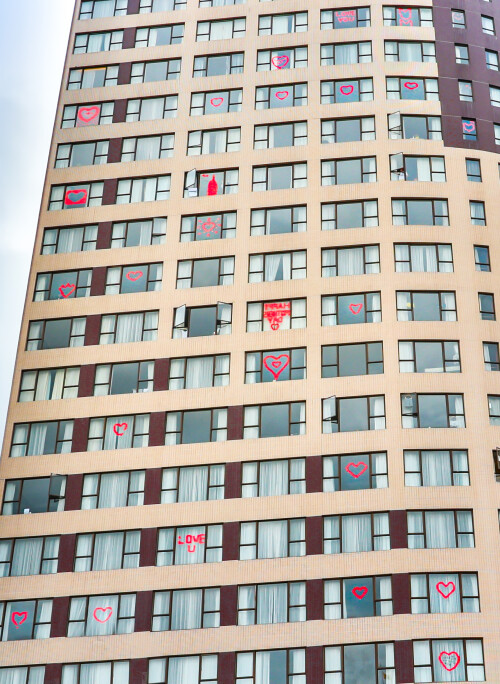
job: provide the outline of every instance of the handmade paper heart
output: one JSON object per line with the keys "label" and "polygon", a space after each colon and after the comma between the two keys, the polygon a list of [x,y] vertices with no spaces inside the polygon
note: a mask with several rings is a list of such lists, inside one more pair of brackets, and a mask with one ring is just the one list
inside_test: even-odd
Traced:
{"label": "handmade paper heart", "polygon": [[22,612],[13,612],[11,616],[11,620],[17,629],[19,629],[20,625],[24,623],[27,620],[28,616],[28,612],[24,611]]}
{"label": "handmade paper heart", "polygon": [[131,271],[126,274],[126,278],[130,280],[131,281],[135,281],[142,277],[143,276],[143,272],[139,270],[140,271]]}
{"label": "handmade paper heart", "polygon": [[223,103],[224,99],[225,98],[220,97],[218,98],[212,98],[210,101],[211,105],[215,107],[218,107]]}
{"label": "handmade paper heart", "polygon": [[[277,380],[279,376],[285,368],[289,365],[290,361],[290,356],[287,354],[282,354],[278,356],[268,355],[263,358],[263,363],[266,368],[273,376],[274,380]],[[272,369],[277,369],[276,371]]]}
{"label": "handmade paper heart", "polygon": [[[113,429],[114,433],[118,436],[122,436],[124,433],[128,428],[128,424],[124,422],[125,423],[118,423],[114,424]],[[120,432],[120,430],[122,427],[124,431]]]}
{"label": "handmade paper heart", "polygon": [[277,69],[281,69],[285,67],[289,62],[289,57],[285,55],[280,55],[272,58],[272,63]]}
{"label": "handmade paper heart", "polygon": [[77,117],[79,119],[85,123],[88,123],[93,120],[99,115],[100,111],[100,107],[94,106],[92,107],[84,107],[79,109]]}
{"label": "handmade paper heart", "polygon": [[350,310],[354,315],[357,315],[361,310],[363,306],[363,304],[361,303],[356,304],[352,303],[348,305]]}
{"label": "handmade paper heart", "polygon": [[471,121],[463,121],[463,131],[469,133],[475,132],[476,128],[475,122]]}
{"label": "handmade paper heart", "polygon": [[360,600],[368,593],[368,589],[365,585],[360,587],[355,587],[352,589],[352,593]]}
{"label": "handmade paper heart", "polygon": [[446,652],[444,651],[439,654],[438,659],[441,664],[445,670],[450,671],[455,670],[458,666],[460,662],[460,657],[458,653],[454,652]]}
{"label": "handmade paper heart", "polygon": [[70,190],[66,191],[65,198],[65,204],[67,205],[86,204],[87,198],[87,190],[82,189],[80,190]]}
{"label": "handmade paper heart", "polygon": [[404,87],[410,90],[413,90],[417,88],[419,84],[415,82],[405,82],[404,85]]}
{"label": "handmade paper heart", "polygon": [[354,86],[350,85],[346,85],[344,86],[340,86],[340,91],[342,94],[347,96],[353,93],[354,89]]}
{"label": "handmade paper heart", "polygon": [[[356,463],[352,462],[346,466],[345,470],[353,477],[357,479],[367,470],[368,466],[365,462],[360,462]],[[355,472],[353,471],[359,468],[359,472]]]}
{"label": "handmade paper heart", "polygon": [[[455,592],[456,588],[455,584],[451,581],[445,584],[445,583],[441,581],[436,584],[436,589],[445,599],[449,598],[449,596]],[[444,588],[446,590],[444,591],[440,590],[440,586]],[[451,589],[447,592],[446,589],[451,586]]]}
{"label": "handmade paper heart", "polygon": [[74,292],[76,288],[76,284],[72,284],[68,283],[66,284],[62,284],[58,289],[60,293],[63,298],[67,298]]}
{"label": "handmade paper heart", "polygon": [[279,91],[275,93],[275,95],[278,99],[283,100],[289,95],[289,91]]}
{"label": "handmade paper heart", "polygon": [[[104,623],[108,621],[112,615],[113,611],[111,607],[97,607],[93,612],[94,619],[100,623]],[[100,617],[98,616],[98,612],[102,616]]]}

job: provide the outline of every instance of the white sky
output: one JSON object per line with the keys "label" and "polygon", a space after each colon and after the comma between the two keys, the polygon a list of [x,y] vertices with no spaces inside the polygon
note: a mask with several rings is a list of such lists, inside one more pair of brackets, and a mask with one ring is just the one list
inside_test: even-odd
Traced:
{"label": "white sky", "polygon": [[0,444],[3,437],[28,276],[56,107],[74,4],[74,0],[0,0],[2,7],[2,19],[0,24],[0,319],[2,328],[0,346]]}

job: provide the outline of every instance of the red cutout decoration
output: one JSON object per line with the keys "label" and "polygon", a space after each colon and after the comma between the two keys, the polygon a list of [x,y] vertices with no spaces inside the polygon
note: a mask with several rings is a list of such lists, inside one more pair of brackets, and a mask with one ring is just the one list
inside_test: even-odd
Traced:
{"label": "red cutout decoration", "polygon": [[77,124],[82,125],[89,125],[99,116],[100,112],[100,107],[96,106],[90,107],[82,107],[78,110],[77,119]]}
{"label": "red cutout decoration", "polygon": [[143,276],[143,272],[139,270],[137,271],[130,271],[126,274],[126,278],[131,281],[135,281],[139,279]]}
{"label": "red cutout decoration", "polygon": [[[445,599],[449,598],[449,596],[455,592],[456,588],[455,584],[451,581],[445,584],[445,583],[441,581],[436,584],[436,589],[440,595],[441,594]],[[445,589],[447,589],[451,584],[451,589],[446,593],[441,590],[440,587],[441,586]]]}
{"label": "red cutout decoration", "polygon": [[74,190],[67,190],[65,194],[64,204],[69,206],[74,205],[86,205],[88,194],[87,189],[76,189]]}
{"label": "red cutout decoration", "polygon": [[[122,436],[124,433],[128,428],[128,424],[126,422],[122,423],[118,423],[114,424],[113,429],[114,433],[118,436]],[[123,432],[119,432],[120,428],[123,428]]]}
{"label": "red cutout decoration", "polygon": [[268,320],[272,330],[278,330],[285,316],[291,316],[291,306],[290,302],[273,302],[271,303],[264,303],[263,312],[263,318]]}
{"label": "red cutout decoration", "polygon": [[350,311],[355,315],[357,315],[362,310],[363,306],[363,304],[361,303],[356,304],[350,303],[349,306]]}
{"label": "red cutout decoration", "polygon": [[[345,470],[353,477],[357,479],[358,478],[367,470],[368,466],[365,462],[360,462],[356,463],[352,462],[346,466]],[[352,468],[361,468],[359,472],[353,472]]]}
{"label": "red cutout decoration", "polygon": [[289,96],[289,91],[279,91],[275,93],[275,95],[278,99],[283,100],[287,97]]}
{"label": "red cutout decoration", "polygon": [[404,87],[410,90],[413,90],[419,87],[419,84],[415,82],[405,82],[404,85]]}
{"label": "red cutout decoration", "polygon": [[[65,283],[67,284],[62,284],[58,289],[60,293],[63,298],[68,298],[76,289],[76,284]],[[62,291],[66,288],[71,288],[66,292]]]}
{"label": "red cutout decoration", "polygon": [[[96,621],[100,623],[104,623],[106,622],[111,618],[113,611],[112,607],[97,607],[93,612],[93,616]],[[99,618],[97,614],[99,612],[103,614],[103,619]],[[106,615],[106,614],[109,610],[109,614]]]}
{"label": "red cutout decoration", "polygon": [[[277,380],[279,376],[285,368],[289,365],[290,361],[290,356],[287,354],[282,354],[278,356],[268,355],[263,358],[263,363],[265,367],[273,376],[274,380]],[[268,366],[268,359],[270,364]]]}
{"label": "red cutout decoration", "polygon": [[285,67],[289,62],[289,57],[286,55],[280,55],[272,58],[272,63],[277,69],[281,69]]}
{"label": "red cutout decoration", "polygon": [[27,619],[28,618],[28,614],[27,610],[22,612],[13,612],[11,616],[11,620],[15,626],[16,629],[19,629],[20,625],[24,623]]}
{"label": "red cutout decoration", "polygon": [[208,238],[212,234],[216,235],[219,231],[221,226],[218,217],[215,221],[210,217],[205,221],[201,223],[201,219],[198,220],[197,233],[201,234],[202,231]]}
{"label": "red cutout decoration", "polygon": [[441,664],[445,670],[450,671],[455,670],[458,666],[461,660],[459,654],[455,652],[446,652],[444,651],[439,654],[438,659]]}
{"label": "red cutout decoration", "polygon": [[399,17],[399,25],[404,26],[404,25],[413,26],[413,22],[411,16],[411,10],[410,8],[404,9],[400,8],[397,10]]}
{"label": "red cutout decoration", "polygon": [[224,99],[225,98],[219,97],[217,98],[212,98],[210,101],[211,105],[215,107],[218,107],[223,103]]}
{"label": "red cutout decoration", "polygon": [[207,195],[210,196],[217,195],[218,193],[218,187],[219,187],[214,174],[209,182],[207,188]]}
{"label": "red cutout decoration", "polygon": [[344,86],[340,86],[340,91],[342,94],[347,96],[352,94],[354,90],[354,86],[350,85],[346,85]]}
{"label": "red cutout decoration", "polygon": [[354,21],[355,21],[356,17],[356,13],[355,10],[351,10],[347,11],[336,11],[335,14],[337,21],[347,23]]}
{"label": "red cutout decoration", "polygon": [[353,595],[360,600],[368,593],[368,588],[365,586],[362,586],[358,587],[354,587],[352,590]]}
{"label": "red cutout decoration", "polygon": [[470,134],[476,132],[476,125],[474,121],[463,121],[462,124],[463,128],[463,132]]}

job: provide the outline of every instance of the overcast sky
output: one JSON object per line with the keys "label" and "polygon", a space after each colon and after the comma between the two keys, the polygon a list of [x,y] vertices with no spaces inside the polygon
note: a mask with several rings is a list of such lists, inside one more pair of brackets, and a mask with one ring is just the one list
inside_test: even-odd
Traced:
{"label": "overcast sky", "polygon": [[0,347],[0,442],[3,436],[29,270],[57,101],[74,4],[74,0],[27,0],[10,2],[2,0],[2,19],[0,23],[0,161],[0,317],[2,329]]}

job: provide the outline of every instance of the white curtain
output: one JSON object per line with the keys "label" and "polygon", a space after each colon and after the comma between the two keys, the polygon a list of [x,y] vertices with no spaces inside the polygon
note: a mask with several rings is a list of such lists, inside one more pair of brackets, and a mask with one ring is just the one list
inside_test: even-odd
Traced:
{"label": "white curtain", "polygon": [[129,472],[121,473],[109,473],[101,475],[100,490],[99,495],[98,508],[122,507],[127,506],[127,500],[129,477]]}
{"label": "white curtain", "polygon": [[27,455],[40,455],[44,454],[45,445],[49,423],[34,423],[31,427],[29,442],[28,446]]}
{"label": "white curtain", "polygon": [[280,558],[288,556],[288,532],[286,519],[276,521],[263,521],[259,523],[258,548],[258,558]]}
{"label": "white curtain", "polygon": [[111,662],[105,662],[101,663],[86,663],[81,665],[79,684],[111,684],[111,676],[112,666]]}
{"label": "white curtain", "polygon": [[[432,652],[434,672],[436,681],[443,682],[462,682],[467,679],[465,671],[465,661],[463,649],[463,641],[459,639],[449,639],[445,640],[436,640],[432,642]],[[454,660],[447,661],[444,654],[454,652],[460,656],[460,661],[457,668],[449,671],[444,668],[439,660],[439,655],[443,653],[442,658],[448,667],[453,666],[456,661],[456,656],[453,656]]]}
{"label": "white curtain", "polygon": [[182,502],[203,501],[207,499],[208,483],[208,475],[209,473],[208,466],[197,466],[195,467],[187,467],[181,468],[179,472],[178,495],[178,502]]}
{"label": "white curtain", "polygon": [[[204,563],[205,551],[207,540],[204,543],[196,542],[187,543],[186,538],[188,535],[195,536],[202,534],[206,534],[206,526],[187,527],[177,528],[177,538],[175,541],[176,546],[175,559],[175,565]],[[188,550],[188,545],[191,550]]]}
{"label": "white curtain", "polygon": [[170,630],[193,629],[197,629],[202,627],[202,616],[201,612],[202,604],[202,589],[195,589],[191,590],[174,591],[172,595],[171,626]]}
{"label": "white curtain", "polygon": [[417,179],[419,181],[431,181],[431,176],[430,159],[425,157],[418,157],[413,161],[416,163]]}
{"label": "white curtain", "polygon": [[259,496],[269,496],[284,495],[288,494],[289,474],[289,465],[288,460],[277,460],[275,461],[262,461],[260,465],[259,490]]}
{"label": "white curtain", "polygon": [[133,314],[120,314],[117,316],[116,327],[115,342],[120,343],[141,341],[144,315],[145,314],[139,313]]}
{"label": "white curtain", "polygon": [[164,114],[165,102],[164,98],[153,98],[149,99],[144,99],[140,111],[140,121],[149,120],[153,120],[162,119]]}
{"label": "white curtain", "polygon": [[272,652],[268,651],[259,651],[256,653],[255,670],[255,684],[272,684],[270,679],[271,671],[271,656]]}
{"label": "white curtain", "polygon": [[92,570],[103,570],[120,569],[122,565],[122,558],[124,539],[124,532],[116,532],[114,533],[100,533],[95,535],[94,551],[93,556]]}
{"label": "white curtain", "polygon": [[[121,449],[130,448],[132,445],[132,438],[134,431],[134,418],[137,419],[139,417],[129,416],[119,416],[106,419],[105,427],[104,440],[102,448],[106,450]],[[116,430],[123,434],[117,435],[115,431],[115,426],[120,425]],[[124,423],[128,427],[125,429]]]}
{"label": "white curtain", "polygon": [[291,279],[291,253],[286,254],[268,254],[265,258],[265,282],[271,282],[279,280],[287,280]]}
{"label": "white curtain", "polygon": [[92,18],[97,18],[112,17],[114,14],[115,0],[99,0],[94,3]]}
{"label": "white curtain", "polygon": [[82,244],[84,231],[83,227],[76,227],[74,228],[68,228],[60,229],[59,232],[57,247],[57,253],[66,253],[80,251]]}
{"label": "white curtain", "polygon": [[[87,621],[85,631],[85,636],[94,636],[111,635],[117,633],[119,599],[118,595],[110,595],[106,596],[93,596],[89,597],[88,604]],[[103,610],[98,610],[111,608],[111,611]],[[95,610],[97,619],[93,615]],[[107,620],[104,622],[99,622],[98,620]]]}
{"label": "white curtain", "polygon": [[17,539],[15,543],[11,569],[11,576],[21,576],[39,574],[43,544],[43,538],[38,538]]}
{"label": "white curtain", "polygon": [[264,584],[257,587],[258,591],[257,598],[257,624],[263,624],[287,622],[287,608],[288,604],[287,583],[277,583],[275,584]]}
{"label": "white curtain", "polygon": [[168,675],[167,684],[194,684],[198,684],[199,680],[199,656],[185,656],[183,657],[170,657],[168,661]]}
{"label": "white curtain", "polygon": [[196,358],[188,358],[186,364],[185,389],[211,387],[213,380],[213,357],[198,357]]}
{"label": "white curtain", "polygon": [[337,324],[337,319],[336,315],[337,311],[336,302],[336,298],[333,296],[327,296],[322,298],[322,326],[331,326]]}
{"label": "white curtain", "polygon": [[425,524],[427,536],[427,541],[426,548],[456,548],[455,529],[455,525],[454,516],[452,511],[427,511],[425,514]]}
{"label": "white curtain", "polygon": [[449,452],[431,450],[431,451],[421,451],[422,467],[422,474],[423,486],[452,486],[450,460]]}
{"label": "white curtain", "polygon": [[137,139],[136,156],[136,160],[149,160],[158,159],[160,155],[160,148],[161,138],[158,136],[151,136]]}
{"label": "white curtain", "polygon": [[343,249],[339,250],[338,254],[337,275],[341,276],[344,275],[362,275],[364,272],[364,253],[363,248],[350,248],[348,249]]}
{"label": "white curtain", "polygon": [[65,374],[65,368],[52,370],[40,370],[38,374],[37,391],[36,389],[35,401],[43,400],[58,399],[62,398],[63,386]]}
{"label": "white curtain", "polygon": [[438,266],[436,255],[436,250],[434,245],[418,245],[420,246],[413,245],[411,248],[411,257],[412,271],[425,272],[437,272]]}
{"label": "white curtain", "polygon": [[90,33],[88,39],[87,53],[105,51],[109,50],[110,40],[110,33]]}
{"label": "white curtain", "polygon": [[[461,613],[460,598],[460,590],[459,577],[457,573],[448,573],[444,574],[429,574],[430,601],[430,613]],[[439,588],[444,596],[437,590],[437,586],[440,582],[447,586],[440,585]],[[452,592],[453,587],[450,583],[451,581],[455,586],[455,591]],[[448,598],[445,597],[449,594]]]}
{"label": "white curtain", "polygon": [[335,65],[345,65],[354,64],[358,62],[358,43],[352,43],[350,44],[336,44],[334,48],[335,52],[335,59],[334,61]]}
{"label": "white curtain", "polygon": [[274,35],[278,34],[291,33],[293,32],[293,27],[294,19],[293,15],[282,14],[284,15],[274,15],[272,18],[272,34]]}
{"label": "white curtain", "polygon": [[422,61],[422,47],[421,43],[403,42],[402,40],[399,44],[399,61],[420,62]]}
{"label": "white curtain", "polygon": [[342,552],[355,552],[368,551],[372,550],[371,514],[362,514],[360,515],[348,515],[343,517],[342,522]]}
{"label": "white curtain", "polygon": [[45,666],[29,667],[29,679],[28,676],[28,667],[23,667],[1,668],[0,671],[0,684],[43,684],[44,680],[45,670]]}

